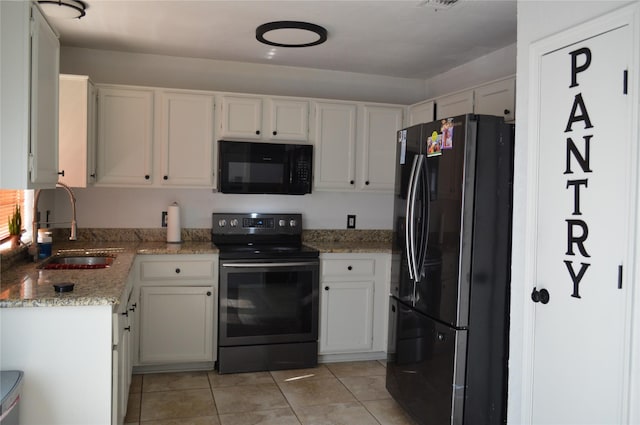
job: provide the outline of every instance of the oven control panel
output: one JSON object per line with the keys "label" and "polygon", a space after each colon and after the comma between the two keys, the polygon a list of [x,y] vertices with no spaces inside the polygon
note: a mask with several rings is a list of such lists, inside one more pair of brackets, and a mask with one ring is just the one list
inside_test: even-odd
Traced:
{"label": "oven control panel", "polygon": [[246,214],[230,213],[212,213],[212,234],[223,235],[251,235],[262,234],[266,235],[277,234],[291,234],[296,235],[302,233],[302,214],[272,214],[250,213]]}

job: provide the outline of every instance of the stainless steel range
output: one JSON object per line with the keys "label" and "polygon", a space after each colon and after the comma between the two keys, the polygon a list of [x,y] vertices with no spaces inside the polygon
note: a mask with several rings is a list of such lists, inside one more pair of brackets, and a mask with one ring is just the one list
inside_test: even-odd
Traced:
{"label": "stainless steel range", "polygon": [[218,369],[220,373],[259,371],[312,367],[317,365],[319,270],[319,252],[302,244],[302,214],[259,214],[213,213],[212,241],[220,249],[219,294],[219,316]]}

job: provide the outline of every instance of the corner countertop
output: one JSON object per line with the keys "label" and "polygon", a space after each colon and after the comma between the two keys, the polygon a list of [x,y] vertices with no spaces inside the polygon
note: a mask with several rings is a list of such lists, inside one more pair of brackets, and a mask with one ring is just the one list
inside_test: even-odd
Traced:
{"label": "corner countertop", "polygon": [[[2,273],[0,283],[0,308],[70,306],[117,305],[126,285],[136,255],[167,254],[218,254],[218,249],[209,242],[187,242],[180,244],[171,244],[160,242],[110,242],[88,243],[66,242],[61,244],[54,244],[54,253],[62,255],[116,255],[115,261],[108,268],[87,270],[46,270],[37,268],[38,263],[24,261],[11,267]],[[53,284],[66,282],[74,283],[73,291],[62,293],[55,292]]]}
{"label": "corner countertop", "polygon": [[392,247],[390,242],[376,241],[305,241],[304,244],[308,246],[316,249],[322,253],[392,253]]}
{"label": "corner countertop", "polygon": [[[54,244],[54,253],[61,255],[99,255],[112,254],[116,256],[114,263],[108,268],[87,270],[45,270],[36,268],[39,263],[23,261],[2,272],[0,280],[0,308],[70,306],[111,305],[116,307],[126,286],[127,279],[137,255],[196,254],[218,254],[220,250],[208,241],[190,241],[177,244],[162,242],[132,242],[115,241],[111,242],[63,242]],[[315,231],[304,244],[318,250],[322,253],[391,253],[391,243],[387,241],[340,238],[335,240],[335,232]],[[52,284],[74,282],[74,291],[63,293],[56,293]]]}

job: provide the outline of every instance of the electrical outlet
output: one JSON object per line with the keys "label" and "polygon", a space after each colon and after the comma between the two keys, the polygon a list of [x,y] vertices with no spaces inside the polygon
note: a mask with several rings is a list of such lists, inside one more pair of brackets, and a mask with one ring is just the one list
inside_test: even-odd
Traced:
{"label": "electrical outlet", "polygon": [[347,228],[350,229],[355,229],[356,227],[356,215],[348,215],[347,218]]}
{"label": "electrical outlet", "polygon": [[163,227],[167,227],[167,211],[163,211],[162,213],[161,226]]}

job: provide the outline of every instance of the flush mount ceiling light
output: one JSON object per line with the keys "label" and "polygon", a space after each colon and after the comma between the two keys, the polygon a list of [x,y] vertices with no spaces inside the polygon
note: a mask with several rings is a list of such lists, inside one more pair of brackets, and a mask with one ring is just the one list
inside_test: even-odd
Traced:
{"label": "flush mount ceiling light", "polygon": [[281,47],[307,47],[321,44],[327,40],[327,30],[321,26],[305,22],[291,21],[277,21],[264,24],[256,28],[256,39],[265,44]]}
{"label": "flush mount ceiling light", "polygon": [[77,18],[79,19],[85,16],[86,5],[82,1],[76,0],[38,0],[39,5],[47,16],[54,18],[73,19]]}

